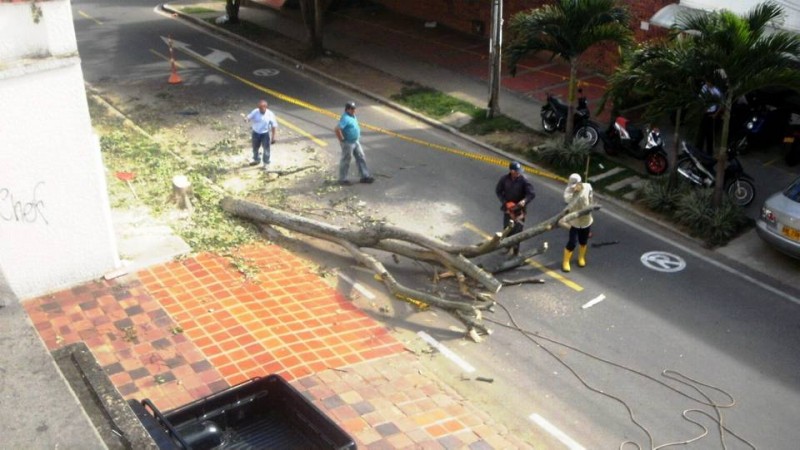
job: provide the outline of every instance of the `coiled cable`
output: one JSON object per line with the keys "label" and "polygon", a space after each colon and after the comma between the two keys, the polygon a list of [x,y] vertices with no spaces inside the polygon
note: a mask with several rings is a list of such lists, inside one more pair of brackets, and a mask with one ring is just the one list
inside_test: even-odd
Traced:
{"label": "coiled cable", "polygon": [[[574,346],[544,335],[538,332],[527,330],[519,326],[510,310],[498,302],[497,304],[505,311],[512,325],[484,317],[484,320],[506,328],[516,330],[553,358],[566,369],[585,387],[591,391],[618,402],[625,408],[632,423],[647,436],[650,450],[659,450],[674,446],[685,445],[698,441],[708,435],[709,431],[707,427],[688,415],[693,414],[700,414],[716,422],[723,450],[727,450],[726,433],[733,437],[753,450],[757,449],[753,444],[725,426],[721,410],[734,407],[736,403],[732,395],[720,388],[699,381],[674,370],[665,369],[660,373],[663,377],[685,386],[696,392],[698,396],[693,395],[666,382],[643,372],[585,351]],[[546,341],[573,351],[595,360],[612,366],[642,377],[660,385],[684,397],[700,404],[714,409],[714,416],[703,410],[695,408],[687,409],[682,412],[683,419],[699,427],[702,431],[697,436],[684,440],[655,445],[655,440],[650,430],[637,419],[631,407],[621,398],[592,386],[565,361],[555,353],[539,342],[539,340]],[[714,402],[703,388],[717,392],[729,400],[723,403]],[[631,440],[627,440],[620,443],[619,450],[623,450],[627,446],[632,446],[638,450],[642,450],[641,445]]]}

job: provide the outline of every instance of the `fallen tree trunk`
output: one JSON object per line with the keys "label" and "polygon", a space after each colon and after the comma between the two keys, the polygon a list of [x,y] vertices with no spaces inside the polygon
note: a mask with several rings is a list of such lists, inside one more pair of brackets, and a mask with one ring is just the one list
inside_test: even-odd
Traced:
{"label": "fallen tree trunk", "polygon": [[[244,200],[226,196],[221,203],[222,208],[227,212],[263,225],[277,226],[337,244],[349,252],[357,262],[373,271],[380,279],[392,295],[397,298],[417,304],[421,302],[450,311],[467,325],[469,335],[478,341],[478,335],[491,333],[482,323],[481,310],[491,310],[494,304],[491,295],[498,292],[504,284],[492,274],[517,268],[528,259],[546,251],[547,244],[504,261],[488,271],[470,260],[497,250],[505,249],[556,228],[560,219],[567,220],[596,211],[600,206],[593,206],[577,212],[568,214],[566,208],[558,214],[515,235],[509,236],[511,226],[484,241],[469,246],[457,246],[432,237],[410,231],[385,223],[373,223],[356,230],[340,227]],[[363,251],[362,248],[372,248],[440,266],[455,274],[461,285],[461,290],[470,301],[448,299],[405,286],[398,282],[380,261]],[[489,292],[484,293],[475,291],[466,285],[467,280],[473,280]]]}

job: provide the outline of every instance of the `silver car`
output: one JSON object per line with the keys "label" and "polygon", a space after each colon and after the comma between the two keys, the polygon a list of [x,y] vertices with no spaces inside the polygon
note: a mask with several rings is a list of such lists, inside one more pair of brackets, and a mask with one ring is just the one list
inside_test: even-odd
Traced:
{"label": "silver car", "polygon": [[786,189],[771,196],[765,201],[756,224],[758,234],[762,239],[789,256],[800,258],[800,177],[792,182]]}

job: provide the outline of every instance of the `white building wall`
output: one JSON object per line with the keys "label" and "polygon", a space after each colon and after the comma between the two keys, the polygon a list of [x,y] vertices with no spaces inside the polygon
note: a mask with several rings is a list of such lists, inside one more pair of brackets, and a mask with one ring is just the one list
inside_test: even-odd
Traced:
{"label": "white building wall", "polygon": [[[680,5],[696,9],[709,10],[727,9],[737,14],[743,14],[749,11],[756,5],[764,2],[765,0],[680,0]],[[800,0],[773,0],[783,8],[784,12],[784,22],[782,28],[789,31],[800,32]]]}
{"label": "white building wall", "polygon": [[37,24],[33,23],[30,3],[0,3],[0,142],[0,268],[9,287],[20,300],[96,278],[120,265],[112,225],[104,171],[98,140],[92,131],[70,8],[69,0],[51,0],[36,3],[42,10],[42,20]]}

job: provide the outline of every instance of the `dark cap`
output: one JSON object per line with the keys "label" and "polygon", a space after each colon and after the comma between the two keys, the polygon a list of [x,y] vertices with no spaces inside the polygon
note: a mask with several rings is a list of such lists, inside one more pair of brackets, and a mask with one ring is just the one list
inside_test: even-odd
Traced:
{"label": "dark cap", "polygon": [[520,163],[516,161],[512,161],[509,165],[509,170],[512,170],[520,172],[522,169],[522,167]]}
{"label": "dark cap", "polygon": [[354,109],[356,108],[356,104],[354,102],[350,101],[345,104],[345,109]]}

